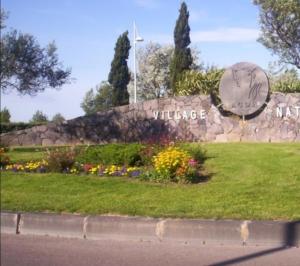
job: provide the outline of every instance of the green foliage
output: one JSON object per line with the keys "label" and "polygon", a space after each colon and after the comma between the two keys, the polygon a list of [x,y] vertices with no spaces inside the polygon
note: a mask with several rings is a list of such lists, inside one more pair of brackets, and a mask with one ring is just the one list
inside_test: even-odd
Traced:
{"label": "green foliage", "polygon": [[127,86],[130,80],[130,74],[128,69],[127,62],[129,54],[130,46],[130,42],[128,38],[128,30],[121,35],[119,37],[116,43],[115,50],[114,58],[111,64],[110,72],[108,77],[108,81],[113,88],[112,93],[112,106],[116,106],[129,104],[129,94],[127,90]]}
{"label": "green foliage", "polygon": [[70,71],[69,69],[65,70],[61,68],[61,64],[58,59],[58,56],[56,52],[57,49],[54,43],[50,43],[46,48],[42,48],[36,40],[35,37],[29,34],[24,34],[13,30],[3,34],[1,37],[0,57],[1,65],[0,73],[1,87],[5,92],[13,89],[17,90],[20,94],[25,94],[34,95],[45,90],[47,87],[58,88],[69,81]]}
{"label": "green foliage", "polygon": [[0,28],[1,30],[5,28],[6,26],[4,22],[6,22],[4,21],[8,18],[8,14],[9,13],[5,12],[5,10],[1,8],[0,13]]}
{"label": "green foliage", "polygon": [[207,158],[207,152],[204,147],[203,145],[196,143],[183,143],[179,145],[179,147],[188,152],[194,159],[200,163],[204,163]]}
{"label": "green foliage", "polygon": [[105,81],[104,81],[97,87],[95,95],[93,89],[89,90],[86,94],[81,104],[81,108],[84,110],[87,115],[95,113],[99,111],[103,111],[108,109],[113,106],[112,105],[112,95],[113,89],[111,85]]}
{"label": "green foliage", "polygon": [[10,159],[6,152],[5,148],[0,148],[0,169],[4,168],[4,167],[10,163]]}
{"label": "green foliage", "polygon": [[9,111],[5,106],[0,112],[0,122],[3,123],[9,123],[10,121],[11,116]]}
{"label": "green foliage", "polygon": [[0,126],[0,133],[5,133],[18,130],[21,130],[44,124],[47,122],[28,123],[22,122],[13,122],[11,123],[1,123]]}
{"label": "green foliage", "polygon": [[259,40],[263,45],[269,49],[275,54],[279,56],[282,62],[292,64],[300,70],[300,29],[299,31],[300,23],[300,0],[254,0],[254,4],[258,5],[260,10],[260,21],[262,34]]}
{"label": "green foliage", "polygon": [[47,151],[45,160],[47,163],[47,168],[52,172],[61,172],[68,171],[72,168],[75,163],[75,160],[77,153],[73,146],[69,148],[62,148],[53,150],[49,150]]}
{"label": "green foliage", "polygon": [[174,37],[175,47],[174,54],[171,61],[170,68],[170,75],[171,87],[175,95],[176,93],[176,83],[181,76],[184,71],[190,69],[193,62],[191,51],[188,47],[190,43],[190,38],[189,34],[190,32],[190,28],[188,23],[189,13],[186,5],[184,1],[181,5],[179,17],[178,17],[174,31]]}
{"label": "green foliage", "polygon": [[111,165],[113,164],[118,165],[122,165],[137,166],[143,164],[142,160],[141,151],[143,146],[139,144],[106,144],[108,145],[94,146],[90,146],[83,150],[76,159],[82,163],[91,163],[96,164]]}
{"label": "green foliage", "polygon": [[211,94],[218,95],[219,85],[221,77],[224,72],[224,69],[211,68],[204,71],[200,71],[192,70],[184,71],[180,78],[176,83],[176,93],[179,95],[192,95],[203,94],[207,95]]}
{"label": "green foliage", "polygon": [[61,123],[65,121],[65,118],[61,115],[63,114],[58,113],[54,115],[52,119],[52,122],[57,123]]}
{"label": "green foliage", "polygon": [[31,118],[30,123],[36,123],[47,122],[48,120],[48,119],[47,115],[42,112],[43,111],[37,110],[33,115],[32,120]]}
{"label": "green foliage", "polygon": [[95,107],[95,95],[93,89],[89,89],[91,90],[87,91],[82,102],[80,106],[84,111],[86,115],[88,115],[92,114],[96,112]]}
{"label": "green foliage", "polygon": [[270,75],[270,86],[272,91],[274,92],[293,93],[300,93],[300,80],[299,75],[295,69],[286,69],[284,72],[277,75]]}

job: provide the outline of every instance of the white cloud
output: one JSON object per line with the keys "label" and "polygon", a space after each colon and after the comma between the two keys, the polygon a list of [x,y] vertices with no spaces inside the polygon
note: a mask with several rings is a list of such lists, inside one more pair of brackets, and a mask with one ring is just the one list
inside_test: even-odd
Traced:
{"label": "white cloud", "polygon": [[243,42],[254,41],[258,38],[259,34],[259,30],[254,28],[229,27],[231,28],[220,28],[212,30],[206,31],[191,31],[191,41],[194,42]]}

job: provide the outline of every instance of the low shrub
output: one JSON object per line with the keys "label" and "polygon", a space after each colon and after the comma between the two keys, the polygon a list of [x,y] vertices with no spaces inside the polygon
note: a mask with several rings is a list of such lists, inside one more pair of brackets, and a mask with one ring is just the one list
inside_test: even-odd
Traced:
{"label": "low shrub", "polygon": [[212,94],[214,95],[218,95],[219,85],[222,76],[224,72],[224,69],[220,69],[212,67],[204,71],[189,70],[184,72],[181,77],[176,84],[176,91],[178,95],[194,95],[203,94],[208,95]]}
{"label": "low shrub", "polygon": [[269,74],[270,78],[270,84],[271,90],[272,92],[293,93],[300,93],[300,79],[299,75],[295,69],[286,69],[286,70],[276,75],[275,75],[271,73]]}
{"label": "low shrub", "polygon": [[151,145],[145,145],[141,151],[140,152],[141,159],[142,163],[142,165],[147,166],[152,166],[153,161],[153,157],[156,156],[159,152],[163,150],[163,146],[155,144]]}
{"label": "low shrub", "polygon": [[63,148],[51,150],[48,150],[46,156],[45,160],[47,164],[47,169],[48,167],[49,171],[56,172],[67,172],[74,166],[77,153],[74,147],[69,147],[71,148]]}
{"label": "low shrub", "polygon": [[109,165],[119,165],[138,166],[142,164],[142,160],[141,153],[143,145],[139,144],[106,144],[108,145],[96,146],[90,146],[82,150],[82,151],[76,158],[78,162],[83,163],[87,163]]}
{"label": "low shrub", "polygon": [[10,159],[8,155],[7,156],[5,148],[0,148],[0,168],[3,168],[10,163]]}
{"label": "low shrub", "polygon": [[180,143],[180,148],[181,148],[187,151],[192,157],[194,159],[201,164],[205,163],[204,162],[207,158],[207,153],[205,149],[203,148],[201,144],[195,143],[182,143],[181,145]]}

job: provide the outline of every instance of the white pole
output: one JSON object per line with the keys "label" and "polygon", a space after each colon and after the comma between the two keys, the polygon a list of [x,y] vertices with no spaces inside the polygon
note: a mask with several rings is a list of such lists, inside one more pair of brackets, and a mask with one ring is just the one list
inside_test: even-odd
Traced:
{"label": "white pole", "polygon": [[137,101],[137,92],[136,75],[136,30],[135,21],[133,24],[133,57],[134,55],[133,62],[134,79],[134,103],[138,102]]}

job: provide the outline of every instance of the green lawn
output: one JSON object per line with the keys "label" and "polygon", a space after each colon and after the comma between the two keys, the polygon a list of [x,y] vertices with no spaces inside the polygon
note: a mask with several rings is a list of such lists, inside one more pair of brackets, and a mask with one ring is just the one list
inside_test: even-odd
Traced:
{"label": "green lawn", "polygon": [[[44,158],[48,149],[52,149],[55,147],[44,147],[41,146],[37,147],[14,147],[10,149],[9,150],[7,153],[12,163],[24,162],[35,161],[40,160]],[[66,146],[62,146],[60,147],[64,147]]]}
{"label": "green lawn", "polygon": [[207,151],[206,169],[211,175],[211,179],[204,183],[189,185],[168,184],[168,185],[148,183],[124,178],[110,177],[82,176],[59,174],[30,174],[5,172],[1,174],[1,206],[3,210],[30,211],[69,212],[97,214],[102,214],[106,213],[160,217],[218,218],[241,219],[275,219],[296,220],[300,218],[300,144],[205,144],[204,146]]}

